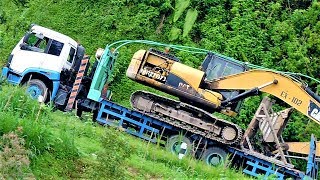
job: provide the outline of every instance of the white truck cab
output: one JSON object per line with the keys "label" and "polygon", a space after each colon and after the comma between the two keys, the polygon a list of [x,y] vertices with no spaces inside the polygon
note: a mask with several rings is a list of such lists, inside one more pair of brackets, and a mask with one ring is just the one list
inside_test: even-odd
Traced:
{"label": "white truck cab", "polygon": [[29,85],[27,90],[35,99],[40,95],[45,96],[44,88],[48,90],[52,99],[55,97],[61,81],[61,72],[68,72],[77,71],[84,53],[84,48],[71,38],[67,36],[47,28],[36,25],[31,25],[30,30],[21,39],[15,47],[9,57],[7,65],[2,69],[2,76],[6,77],[10,83],[17,84],[24,84],[28,82]]}

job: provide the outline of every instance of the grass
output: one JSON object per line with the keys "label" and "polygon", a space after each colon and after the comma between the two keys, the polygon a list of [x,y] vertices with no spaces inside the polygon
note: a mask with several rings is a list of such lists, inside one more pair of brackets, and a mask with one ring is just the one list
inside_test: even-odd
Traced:
{"label": "grass", "polygon": [[[124,165],[126,170],[126,178],[146,179],[163,178],[192,179],[196,178],[205,179],[215,179],[219,178],[236,179],[248,179],[244,175],[231,169],[227,169],[222,166],[215,168],[208,166],[201,162],[190,158],[186,158],[180,161],[177,157],[154,144],[149,144],[145,141],[129,135],[123,132],[120,132],[122,137],[126,140],[132,149],[133,147],[133,153],[126,160]],[[82,121],[69,114],[68,115],[55,111],[54,116],[56,119],[54,125],[63,126],[75,135],[75,143],[81,155],[87,162],[89,161],[93,162],[97,160],[97,154],[102,151],[102,145],[100,141],[106,129],[104,127],[90,123],[90,120]]]}
{"label": "grass", "polygon": [[[30,168],[34,177],[41,179],[68,179],[72,178],[91,179],[197,179],[249,179],[246,176],[232,169],[228,169],[222,166],[214,168],[208,166],[201,162],[188,157],[180,160],[175,156],[155,144],[148,144],[148,142],[142,140],[115,129],[98,125],[92,122],[90,114],[85,114],[82,120],[73,114],[57,111],[52,111],[52,108],[45,106],[41,107],[37,102],[31,100],[24,95],[24,91],[16,87],[4,85],[0,93],[0,135],[7,134],[11,132],[15,132],[18,127],[22,127],[22,133],[18,136],[24,139],[25,143],[25,148],[29,151],[30,166],[29,171],[25,171],[25,177],[30,177]],[[9,177],[0,173],[0,177]]]}

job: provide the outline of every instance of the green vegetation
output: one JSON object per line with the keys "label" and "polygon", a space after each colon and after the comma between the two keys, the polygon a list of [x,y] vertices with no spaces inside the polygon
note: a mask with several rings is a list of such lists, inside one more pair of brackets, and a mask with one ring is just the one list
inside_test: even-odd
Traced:
{"label": "green vegetation", "polygon": [[[86,47],[88,54],[93,55],[98,47],[103,47],[118,40],[127,39],[144,39],[176,44],[186,45],[208,49],[242,61],[264,66],[272,69],[297,72],[318,78],[320,65],[319,61],[320,53],[320,3],[316,1],[296,0],[287,1],[283,0],[276,1],[256,0],[237,0],[233,1],[223,0],[212,1],[206,0],[175,1],[170,0],[39,0],[0,0],[0,60],[2,64],[6,64],[6,59],[14,46],[28,28],[31,23],[42,25],[63,33],[75,39]],[[32,170],[36,177],[56,177],[64,173],[73,178],[73,172],[79,172],[83,170],[83,162],[86,170],[83,174],[95,171],[95,164],[85,164],[85,160],[78,161],[74,159],[82,159],[81,151],[88,152],[96,150],[103,146],[100,141],[94,142],[89,134],[79,140],[73,138],[77,133],[64,133],[69,130],[68,121],[76,122],[72,116],[63,115],[57,112],[53,114],[49,113],[50,109],[43,107],[41,117],[36,115],[40,107],[16,102],[10,106],[5,104],[6,99],[0,99],[4,109],[8,109],[0,114],[1,119],[0,126],[1,133],[9,133],[17,130],[18,125],[23,127],[26,148],[31,150],[30,158]],[[114,92],[113,100],[128,107],[128,100],[132,92],[142,89],[153,90],[133,82],[125,77],[126,68],[134,52],[141,48],[150,48],[143,45],[131,45],[122,48],[116,66],[114,81],[111,88]],[[310,134],[314,133],[319,140],[320,132],[315,123],[298,113],[294,112],[284,134],[285,141],[309,141]],[[232,120],[245,128],[252,116],[261,97],[253,97],[245,101],[243,108],[238,117]],[[174,52],[185,64],[195,67],[199,66],[203,58],[182,52]],[[309,86],[315,90],[319,87],[315,82],[309,81]],[[51,131],[48,126],[52,121],[57,122],[55,129]],[[46,168],[45,172],[52,175],[42,174],[42,168]],[[137,171],[138,176],[143,175],[142,171]],[[104,136],[104,132],[93,137]],[[135,154],[129,157],[139,159]],[[83,147],[91,143],[93,147]],[[145,169],[151,167],[143,163]],[[106,169],[114,168],[102,165]],[[280,101],[280,106],[287,106]],[[36,141],[30,141],[37,136]],[[90,160],[90,155],[84,153]],[[133,168],[131,173],[137,172]],[[26,119],[35,121],[25,121]]]}
{"label": "green vegetation", "polygon": [[138,179],[165,178],[192,179],[196,178],[207,179],[228,178],[249,179],[243,175],[225,167],[212,168],[202,163],[188,157],[181,161],[175,156],[169,153],[162,148],[131,136],[125,133],[110,127],[106,128],[97,124],[92,123],[90,115],[87,115],[81,120],[71,113],[53,112],[48,106],[40,105],[25,95],[25,91],[17,87],[10,87],[5,85],[0,92],[0,137],[0,177],[5,179],[16,178],[62,179],[71,178],[98,179],[130,179],[134,178]]}
{"label": "green vegetation", "polygon": [[[27,29],[31,23],[39,24],[53,29],[68,35],[78,41],[86,47],[87,53],[93,55],[98,47],[103,47],[118,40],[127,39],[144,39],[204,48],[238,59],[277,70],[299,72],[315,77],[319,77],[320,28],[319,17],[320,3],[315,1],[286,1],[282,0],[273,2],[263,0],[253,1],[245,1],[241,0],[233,1],[221,0],[217,1],[197,0],[183,1],[159,0],[112,0],[108,1],[76,0],[72,1],[52,0],[1,0],[0,5],[0,55],[2,64],[5,64],[7,57],[14,46]],[[143,45],[131,45],[122,48],[116,66],[114,83],[111,88],[115,91],[113,100],[129,107],[128,99],[131,93],[137,90],[147,88],[137,83],[133,83],[125,75],[126,68],[134,52],[141,48],[151,48]],[[316,124],[298,113],[294,113],[283,138],[290,141],[308,141],[310,133],[315,133],[320,138],[320,131],[317,131]],[[255,103],[245,102],[245,107],[240,114],[240,118],[233,120],[245,126],[255,109]],[[204,57],[196,56],[181,52],[176,52],[177,56],[181,58],[182,62],[191,66],[198,67]],[[309,86],[316,89],[318,85],[310,80]]]}

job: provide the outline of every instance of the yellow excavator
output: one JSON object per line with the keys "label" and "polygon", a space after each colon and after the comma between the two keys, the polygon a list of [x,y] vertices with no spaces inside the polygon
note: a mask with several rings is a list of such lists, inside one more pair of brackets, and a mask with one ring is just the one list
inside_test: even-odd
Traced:
{"label": "yellow excavator", "polygon": [[303,82],[291,76],[279,72],[264,70],[248,70],[245,64],[241,64],[219,55],[212,53],[208,53],[201,66],[197,69],[190,67],[179,62],[179,59],[172,55],[153,49],[148,50],[139,50],[134,54],[127,71],[127,76],[131,79],[143,84],[150,86],[179,98],[179,100],[174,100],[144,91],[138,91],[132,94],[131,99],[131,103],[134,109],[141,111],[168,123],[182,128],[193,133],[198,134],[221,143],[229,145],[238,143],[242,135],[242,129],[237,125],[216,117],[211,114],[214,112],[220,112],[232,116],[236,115],[243,99],[257,94],[263,92],[270,94],[280,99],[311,119],[320,124],[320,97],[309,89]]}

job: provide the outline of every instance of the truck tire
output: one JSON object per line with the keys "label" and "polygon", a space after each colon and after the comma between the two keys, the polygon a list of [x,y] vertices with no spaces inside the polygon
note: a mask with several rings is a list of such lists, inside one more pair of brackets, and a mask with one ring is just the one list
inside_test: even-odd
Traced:
{"label": "truck tire", "polygon": [[[27,92],[31,97],[31,98],[39,100],[39,98],[40,94],[43,98],[41,102],[46,102],[47,98],[49,94],[48,88],[47,87],[45,83],[38,79],[31,79],[30,81],[23,84],[27,86]],[[44,96],[47,90],[47,94],[46,97],[44,97]]]}
{"label": "truck tire", "polygon": [[217,147],[211,147],[207,149],[206,149],[202,157],[202,160],[207,164],[213,166],[217,166],[225,163],[227,159],[227,152],[221,148]]}
{"label": "truck tire", "polygon": [[180,151],[181,148],[180,147],[183,142],[187,144],[187,148],[185,154],[186,155],[190,154],[190,153],[192,149],[192,144],[190,139],[184,136],[178,135],[172,135],[168,140],[166,145],[166,149],[174,154],[178,155]]}

